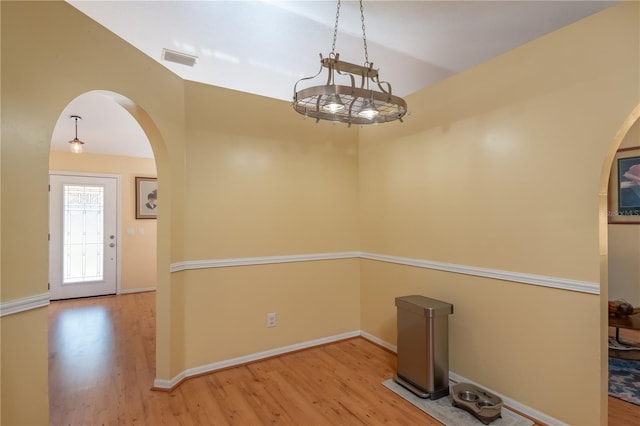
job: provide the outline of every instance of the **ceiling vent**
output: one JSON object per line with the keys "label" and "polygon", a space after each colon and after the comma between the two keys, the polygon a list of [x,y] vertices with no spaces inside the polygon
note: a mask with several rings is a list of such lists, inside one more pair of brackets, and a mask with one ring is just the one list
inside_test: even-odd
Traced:
{"label": "ceiling vent", "polygon": [[193,67],[199,57],[191,55],[175,51],[170,50],[165,48],[163,50],[162,59],[168,61],[176,63]]}

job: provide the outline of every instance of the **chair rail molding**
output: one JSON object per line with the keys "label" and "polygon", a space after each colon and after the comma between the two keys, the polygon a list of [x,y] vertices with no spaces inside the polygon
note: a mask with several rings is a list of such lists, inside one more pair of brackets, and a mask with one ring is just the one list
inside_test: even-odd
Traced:
{"label": "chair rail molding", "polygon": [[50,296],[48,292],[37,295],[30,296],[5,302],[0,302],[0,317],[26,311],[29,310],[48,306],[50,302]]}
{"label": "chair rail molding", "polygon": [[509,271],[456,264],[366,252],[338,252],[334,253],[328,253],[274,256],[184,261],[171,264],[170,273],[196,269],[200,269],[285,263],[358,258],[436,270],[526,284],[599,295],[600,291],[599,283],[515,272]]}
{"label": "chair rail molding", "polygon": [[360,257],[360,252],[337,252],[333,253],[306,254],[257,257],[206,260],[186,261],[171,264],[170,271],[177,272],[187,270],[227,267],[285,263],[314,261],[327,260],[347,259]]}
{"label": "chair rail molding", "polygon": [[573,291],[599,295],[600,293],[600,287],[599,283],[537,275],[471,266],[408,258],[365,252],[361,254],[361,258],[429,269],[439,270],[449,272],[495,279],[520,283]]}

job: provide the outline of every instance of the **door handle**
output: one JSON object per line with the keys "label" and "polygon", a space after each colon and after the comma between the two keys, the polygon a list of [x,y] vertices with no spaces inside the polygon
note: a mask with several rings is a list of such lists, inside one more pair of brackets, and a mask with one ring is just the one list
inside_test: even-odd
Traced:
{"label": "door handle", "polygon": [[113,242],[109,244],[109,247],[113,248],[114,246],[115,248],[115,242],[114,244]]}

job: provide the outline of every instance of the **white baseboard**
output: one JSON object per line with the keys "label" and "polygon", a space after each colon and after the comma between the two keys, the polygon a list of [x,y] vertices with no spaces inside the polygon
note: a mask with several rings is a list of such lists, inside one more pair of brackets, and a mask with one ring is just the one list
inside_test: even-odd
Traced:
{"label": "white baseboard", "polygon": [[[484,386],[470,380],[451,371],[449,371],[449,376],[453,381],[471,383],[485,389],[501,398],[506,406],[536,420],[536,422],[546,424],[550,426],[568,426],[567,424],[546,414],[525,405],[517,401],[507,397]],[[391,344],[362,330],[359,334],[364,338],[372,342],[397,353],[397,346]]]}
{"label": "white baseboard", "polygon": [[397,346],[389,343],[371,334],[364,331],[360,331],[360,336],[370,341],[391,351],[395,353],[397,353]]}
{"label": "white baseboard", "polygon": [[156,291],[156,287],[147,287],[145,288],[141,288],[129,289],[121,290],[118,294],[122,295],[123,294],[129,294],[145,292]]}
{"label": "white baseboard", "polygon": [[462,376],[456,374],[450,371],[449,378],[456,382],[461,382],[470,383],[480,387],[494,394],[503,400],[504,405],[525,415],[536,420],[536,423],[540,423],[552,426],[567,426],[569,425],[546,414],[520,403],[495,391],[480,384],[474,382]]}
{"label": "white baseboard", "polygon": [[218,370],[240,365],[283,354],[313,347],[346,339],[360,336],[360,331],[354,331],[291,345],[222,361],[188,369],[180,373],[170,380],[154,379],[154,389],[170,390],[182,381],[190,377],[213,372]]}
{"label": "white baseboard", "polygon": [[[5,302],[0,302],[0,317],[39,308],[48,306],[50,303],[50,293],[48,292],[37,295],[30,296]],[[152,291],[156,291],[156,287],[147,287],[142,288],[122,290],[117,294],[127,294]]]}

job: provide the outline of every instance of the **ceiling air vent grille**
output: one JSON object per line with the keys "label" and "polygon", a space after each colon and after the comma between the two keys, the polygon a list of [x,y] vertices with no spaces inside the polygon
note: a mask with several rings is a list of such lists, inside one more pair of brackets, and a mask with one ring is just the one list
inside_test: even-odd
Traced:
{"label": "ceiling air vent grille", "polygon": [[170,50],[165,48],[163,50],[162,59],[168,61],[176,63],[193,67],[196,62],[198,57],[191,55],[175,51]]}

